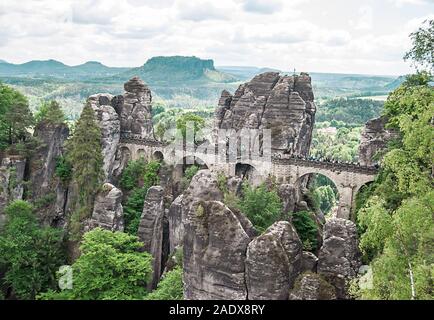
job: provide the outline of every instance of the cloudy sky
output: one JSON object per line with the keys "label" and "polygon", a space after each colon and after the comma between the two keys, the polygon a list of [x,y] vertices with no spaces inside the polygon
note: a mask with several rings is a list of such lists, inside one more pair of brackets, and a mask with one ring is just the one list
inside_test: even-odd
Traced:
{"label": "cloudy sky", "polygon": [[72,66],[94,59],[110,66],[138,66],[154,55],[193,55],[203,58],[212,58],[217,66],[230,65],[272,67],[284,70],[353,73],[395,75],[411,72],[409,64],[402,61],[402,57],[409,46],[408,34],[416,29],[426,19],[434,16],[434,0],[239,0],[24,0],[18,1],[0,0],[0,59],[15,63],[21,63],[31,60],[56,59]]}

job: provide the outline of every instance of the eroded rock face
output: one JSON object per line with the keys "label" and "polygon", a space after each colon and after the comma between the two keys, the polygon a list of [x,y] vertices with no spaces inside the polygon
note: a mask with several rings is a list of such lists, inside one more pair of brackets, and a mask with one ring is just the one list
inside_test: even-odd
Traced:
{"label": "eroded rock face", "polygon": [[234,129],[239,132],[242,128],[257,129],[271,129],[272,148],[274,152],[284,152],[296,155],[307,155],[310,147],[316,109],[311,83],[311,78],[306,74],[295,76],[281,76],[275,72],[267,72],[254,77],[251,81],[240,86],[232,97],[227,91],[223,91],[216,114],[215,125],[217,129]]}
{"label": "eroded rock face", "polygon": [[141,79],[137,77],[134,77],[124,84],[125,93],[123,96],[123,103],[118,103],[116,107],[120,115],[122,132],[140,136],[142,138],[155,140],[154,136],[151,111],[152,97],[151,91]]}
{"label": "eroded rock face", "polygon": [[278,186],[278,194],[280,198],[282,200],[283,208],[282,213],[285,217],[289,213],[294,211],[298,202],[299,198],[298,193],[296,189],[293,185],[289,184],[282,184]]}
{"label": "eroded rock face", "polygon": [[15,156],[10,156],[2,159],[0,167],[0,228],[5,221],[4,209],[11,201],[22,199],[24,190],[23,182],[24,178],[26,164],[26,160],[21,157]]}
{"label": "eroded rock face", "polygon": [[379,151],[383,150],[387,147],[387,143],[398,135],[395,130],[387,129],[385,127],[387,122],[387,118],[383,117],[379,118],[373,119],[367,122],[361,134],[361,142],[359,148],[359,161],[361,165],[366,166],[371,166],[375,165],[379,161],[375,157]]}
{"label": "eroded rock face", "polygon": [[246,261],[246,280],[249,300],[287,300],[290,289],[301,270],[302,256],[302,244],[294,228],[290,222],[284,221],[280,221],[275,223],[263,234],[256,238],[248,245]]}
{"label": "eroded rock face", "polygon": [[124,222],[122,202],[122,191],[109,183],[105,183],[102,188],[102,189],[97,195],[94,204],[94,209],[91,217],[88,223],[88,230],[99,227],[112,231],[124,231]]}
{"label": "eroded rock face", "polygon": [[174,252],[178,247],[182,246],[183,240],[184,231],[183,216],[183,207],[182,203],[184,195],[180,195],[173,201],[169,209],[168,215],[169,229],[169,235],[170,253]]}
{"label": "eroded rock face", "polygon": [[303,251],[302,258],[302,272],[310,271],[311,272],[316,272],[317,269],[318,259],[313,253],[305,251]]}
{"label": "eroded rock face", "polygon": [[152,289],[155,288],[160,278],[162,270],[163,237],[164,229],[164,218],[165,214],[164,203],[164,189],[159,186],[149,188],[144,204],[144,207],[139,226],[138,233],[138,237],[144,244],[143,249],[151,254],[153,258],[153,275],[152,280],[148,285],[148,289]]}
{"label": "eroded rock face", "polygon": [[45,198],[48,202],[39,210],[41,222],[48,225],[56,224],[56,222],[64,216],[64,208],[66,200],[66,187],[62,183],[55,175],[57,160],[64,152],[64,144],[69,135],[69,127],[65,124],[58,124],[58,125],[42,122],[36,126],[34,135],[40,142],[39,148],[35,150],[33,155],[30,159],[29,164],[29,170],[28,177],[29,181],[28,196],[30,200],[35,201]]}
{"label": "eroded rock face", "polygon": [[223,300],[246,300],[247,294],[245,279],[245,255],[250,238],[233,212],[220,201],[201,201],[193,203],[186,216],[184,242],[183,278],[184,282],[184,300],[208,300],[212,299]]}
{"label": "eroded rock face", "polygon": [[358,239],[356,225],[349,220],[337,218],[332,218],[327,221],[324,227],[324,241],[319,253],[318,260],[317,272],[323,276],[326,280],[336,288],[336,296],[340,299],[345,299],[349,298],[347,293],[348,281],[352,279],[356,276],[361,265],[361,255],[358,246]]}
{"label": "eroded rock face", "polygon": [[294,287],[289,296],[289,300],[336,300],[335,288],[331,285],[319,275],[314,273],[307,272],[299,276]]}
{"label": "eroded rock face", "polygon": [[101,142],[102,146],[103,162],[103,170],[105,175],[106,181],[111,182],[115,163],[115,159],[120,138],[120,133],[121,129],[120,126],[121,122],[118,114],[112,105],[114,97],[109,94],[99,94],[88,97],[88,101],[95,112],[102,134]]}

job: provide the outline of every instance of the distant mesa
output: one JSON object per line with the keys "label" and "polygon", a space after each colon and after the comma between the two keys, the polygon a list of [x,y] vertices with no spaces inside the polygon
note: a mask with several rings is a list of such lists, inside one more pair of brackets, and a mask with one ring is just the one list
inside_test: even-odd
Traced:
{"label": "distant mesa", "polygon": [[138,76],[150,84],[170,81],[171,82],[189,82],[193,81],[200,82],[217,82],[221,83],[228,82],[233,82],[239,80],[234,76],[218,70],[214,66],[214,61],[210,59],[201,59],[193,56],[189,57],[183,56],[158,56],[148,60],[143,66],[129,70],[120,76],[127,78],[134,76]]}

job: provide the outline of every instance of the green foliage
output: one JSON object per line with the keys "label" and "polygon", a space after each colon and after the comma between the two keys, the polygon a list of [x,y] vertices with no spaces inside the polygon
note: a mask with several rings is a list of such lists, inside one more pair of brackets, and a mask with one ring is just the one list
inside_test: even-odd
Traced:
{"label": "green foliage", "polygon": [[176,268],[168,272],[160,282],[156,290],[150,293],[146,298],[146,300],[183,300],[183,282],[182,278],[183,272],[181,267],[176,267]]}
{"label": "green foliage", "polygon": [[15,295],[20,299],[34,299],[38,293],[55,287],[55,273],[64,260],[62,249],[62,231],[60,230],[48,227],[39,227],[33,208],[28,202],[17,200],[7,206],[5,210],[7,217],[7,221],[0,236],[0,269],[6,270],[5,276],[3,280],[7,286],[11,287]]}
{"label": "green foliage", "polygon": [[53,193],[48,193],[43,195],[34,201],[34,205],[36,210],[38,211],[56,202],[56,193],[52,192]]}
{"label": "green foliage", "polygon": [[72,178],[72,167],[71,163],[67,160],[68,159],[62,156],[61,156],[56,159],[56,164],[55,173],[56,175],[65,185],[69,183]]}
{"label": "green foliage", "polygon": [[200,169],[199,166],[193,165],[191,166],[190,166],[185,170],[184,177],[189,181],[193,180],[192,179]]}
{"label": "green foliage", "polygon": [[177,130],[180,130],[182,137],[186,138],[187,130],[188,125],[192,125],[191,129],[193,130],[193,136],[194,142],[196,142],[201,130],[205,127],[205,120],[200,116],[193,113],[185,113],[187,114],[183,114],[177,118],[176,122],[176,126]]}
{"label": "green foliage", "polygon": [[365,258],[372,268],[373,280],[373,287],[360,289],[359,296],[365,299],[434,299],[432,275],[434,259],[432,245],[434,238],[434,222],[432,214],[434,210],[434,194],[432,190],[432,160],[434,156],[434,136],[432,118],[434,111],[434,91],[423,82],[419,75],[411,78],[389,96],[383,111],[389,117],[388,125],[399,131],[400,139],[389,146],[383,160],[381,171],[373,185],[367,188],[362,198],[366,199],[366,203],[359,203],[358,222],[361,233],[360,246]]}
{"label": "green foliage", "polygon": [[322,159],[335,160],[345,162],[356,162],[358,158],[358,150],[360,142],[361,127],[348,128],[344,127],[337,128],[331,125],[327,127],[322,128],[321,123],[320,122],[319,127],[314,129],[310,154],[317,159]]}
{"label": "green foliage", "polygon": [[161,163],[157,161],[151,161],[146,163],[144,159],[140,159],[135,161],[130,161],[122,174],[120,185],[123,190],[128,192],[127,200],[123,203],[124,207],[125,231],[130,234],[137,234],[141,215],[143,211],[144,199],[149,188],[159,184],[159,177],[158,173],[161,166]]}
{"label": "green foliage", "polygon": [[[431,191],[424,196],[408,199],[390,216],[381,209],[376,213],[371,206],[367,215],[372,220],[367,222],[368,230],[362,238],[364,248],[365,244],[379,252],[371,264],[373,271],[373,289],[365,289],[361,294],[362,298],[385,299],[433,299],[433,271],[434,257],[432,246],[434,239],[434,226],[432,214],[434,210],[434,192]],[[416,294],[412,296],[412,287]],[[413,277],[413,285],[410,277]]]}
{"label": "green foliage", "polygon": [[304,250],[311,251],[315,251],[318,246],[318,241],[317,237],[318,231],[318,227],[313,217],[313,213],[305,211],[299,211],[301,212],[296,212],[292,214],[292,222],[303,244]]}
{"label": "green foliage", "polygon": [[[89,104],[86,104],[80,118],[77,122],[74,134],[71,139],[67,141],[67,161],[73,165],[72,178],[78,189],[79,193],[79,197],[78,202],[79,208],[74,214],[73,220],[79,224],[81,220],[88,217],[91,213],[93,200],[99,188],[103,173],[102,168],[103,164],[103,160],[101,144],[101,130],[96,122],[95,113]],[[73,234],[74,237],[78,237],[78,234]]]}
{"label": "green foliage", "polygon": [[140,221],[141,213],[142,215],[144,205],[144,201],[147,191],[147,189],[143,187],[139,187],[132,190],[127,199],[124,205],[124,214],[125,232],[133,235],[137,233]]}
{"label": "green foliage", "polygon": [[166,111],[163,105],[159,104],[157,104],[152,106],[152,117],[154,117],[160,114],[165,112]]}
{"label": "green foliage", "polygon": [[142,299],[147,295],[146,284],[150,279],[152,272],[151,262],[152,258],[148,253],[139,251],[143,245],[136,236],[129,235],[121,232],[113,232],[97,228],[85,234],[84,234],[82,243],[80,247],[81,255],[72,266],[73,274],[73,288],[65,290],[59,293],[50,291],[37,297],[41,299],[93,300],[135,300]]}
{"label": "green foliage", "polygon": [[121,188],[126,191],[129,191],[143,184],[143,177],[145,173],[146,169],[146,161],[142,158],[135,161],[130,161],[125,169],[123,170],[121,178],[120,183]]}
{"label": "green foliage", "polygon": [[28,135],[28,129],[33,125],[34,121],[31,111],[30,112],[28,101],[24,95],[12,88],[1,83],[0,84],[0,150],[3,150],[9,146],[25,139]]}
{"label": "green foliage", "polygon": [[412,60],[414,65],[417,67],[426,68],[432,72],[434,69],[434,20],[426,20],[423,25],[416,31],[410,34],[410,38],[412,39],[413,45],[409,52],[406,53],[404,57],[405,60]]}
{"label": "green foliage", "polygon": [[314,197],[315,197],[319,207],[322,212],[326,214],[330,212],[333,207],[335,207],[337,199],[336,200],[336,195],[332,187],[328,185],[326,186],[321,186],[314,190]]}
{"label": "green foliage", "polygon": [[316,115],[316,121],[321,122],[327,121],[332,122],[331,125],[338,128],[341,122],[341,126],[356,125],[360,126],[365,124],[369,120],[379,116],[383,107],[384,102],[365,99],[358,99],[340,98],[336,99],[328,100],[324,103],[319,105]]}
{"label": "green foliage", "polygon": [[250,220],[258,231],[263,232],[281,217],[282,210],[282,203],[276,191],[269,191],[264,184],[256,188],[248,185],[249,184],[243,184],[243,196],[239,203],[239,208]]}
{"label": "green foliage", "polygon": [[42,122],[49,123],[55,125],[61,124],[65,123],[65,116],[58,102],[53,100],[53,101],[48,102],[48,101],[43,102],[40,106],[36,114],[35,115],[35,119],[38,124]]}

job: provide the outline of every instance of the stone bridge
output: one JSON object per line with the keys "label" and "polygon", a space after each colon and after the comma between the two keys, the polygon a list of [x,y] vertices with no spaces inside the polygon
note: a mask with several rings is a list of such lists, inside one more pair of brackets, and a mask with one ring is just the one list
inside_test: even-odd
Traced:
{"label": "stone bridge", "polygon": [[275,177],[279,183],[291,184],[297,186],[308,176],[312,174],[320,174],[330,179],[335,185],[339,193],[338,217],[349,219],[355,207],[355,196],[362,186],[374,180],[378,170],[377,168],[345,163],[327,162],[290,157],[285,157],[280,154],[275,154],[267,160],[262,159],[254,160],[218,161],[218,155],[198,152],[189,152],[184,150],[177,152],[167,144],[153,140],[146,140],[138,136],[127,134],[121,134],[120,148],[126,159],[136,160],[142,157],[147,160],[163,160],[175,168],[184,166],[186,159],[212,170],[232,176],[236,175],[239,167],[250,168],[252,180],[257,183],[263,181],[268,177]]}

